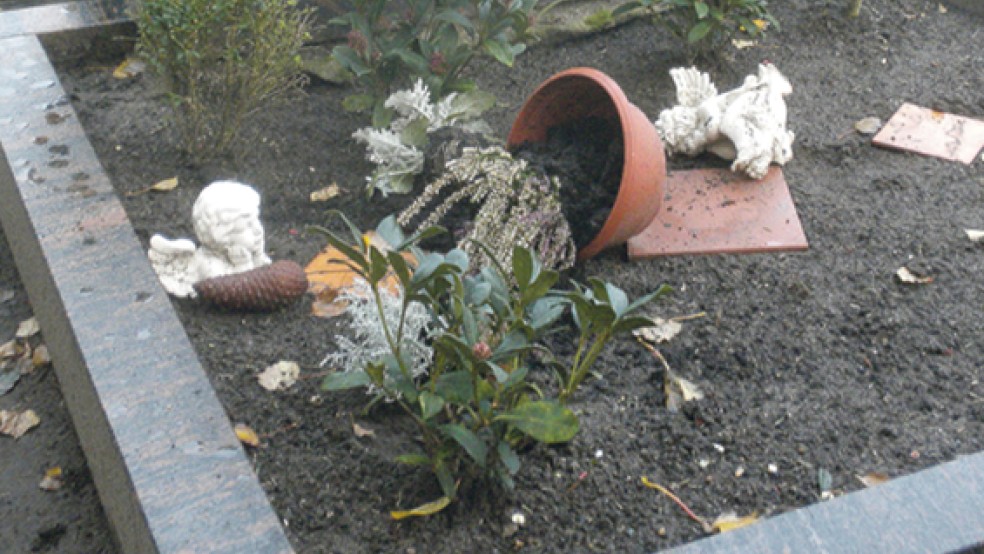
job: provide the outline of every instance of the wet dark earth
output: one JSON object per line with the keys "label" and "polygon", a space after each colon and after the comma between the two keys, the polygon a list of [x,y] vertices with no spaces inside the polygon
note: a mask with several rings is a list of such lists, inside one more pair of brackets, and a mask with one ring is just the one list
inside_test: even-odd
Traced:
{"label": "wet dark earth", "polygon": [[[895,477],[984,449],[984,392],[980,383],[984,354],[984,247],[969,241],[963,229],[984,227],[984,160],[970,166],[875,148],[852,125],[868,115],[887,119],[903,101],[978,118],[984,114],[984,56],[980,48],[955,48],[953,44],[984,44],[984,20],[966,11],[920,0],[866,0],[859,20],[841,18],[842,2],[793,0],[771,6],[782,27],[751,48],[730,50],[714,63],[700,63],[722,91],[737,85],[766,58],[790,79],[789,126],[796,134],[793,160],[783,169],[811,245],[807,253],[681,257],[628,263],[622,250],[612,250],[576,268],[570,277],[603,276],[635,297],[668,282],[675,291],[647,309],[655,317],[697,315],[660,351],[675,372],[701,386],[706,396],[673,413],[665,407],[663,366],[631,339],[613,342],[574,401],[582,429],[571,444],[525,451],[515,492],[472,487],[453,505],[434,517],[391,522],[388,511],[415,506],[440,495],[430,475],[401,466],[392,459],[414,443],[397,411],[384,406],[362,413],[368,396],[319,391],[319,363],[347,322],[312,318],[308,301],[266,316],[222,314],[186,300],[174,303],[232,421],[248,424],[264,437],[263,447],[250,451],[256,471],[298,552],[649,552],[701,538],[705,532],[666,497],[640,483],[642,476],[670,488],[699,515],[712,518],[726,511],[767,516],[821,501],[820,470],[830,473],[834,494],[864,487],[857,477],[876,472]],[[306,263],[323,245],[303,227],[323,223],[326,208],[339,208],[366,229],[408,204],[411,197],[364,198],[364,177],[372,170],[350,134],[366,122],[340,108],[350,90],[314,81],[303,97],[261,115],[244,136],[240,155],[197,168],[185,163],[166,117],[163,96],[147,76],[120,81],[108,75],[120,56],[91,54],[61,64],[63,82],[114,184],[124,194],[177,175],[182,185],[170,193],[129,196],[123,200],[141,240],[155,233],[191,237],[190,208],[200,188],[216,178],[238,178],[260,189],[270,256]],[[675,101],[668,69],[689,63],[685,50],[658,27],[641,20],[605,33],[529,49],[512,68],[476,66],[477,82],[500,99],[488,121],[503,138],[520,104],[539,82],[569,66],[590,65],[609,73],[651,119]],[[296,360],[306,377],[286,392],[270,393],[257,385],[256,374],[278,360]],[[901,266],[934,278],[930,285],[903,284],[894,275]],[[309,194],[334,182],[345,192],[328,203],[311,203]],[[670,169],[723,164],[704,158],[695,161],[670,159]],[[569,333],[550,338],[559,354],[572,354]],[[373,436],[355,436],[353,422],[373,431]],[[516,511],[524,514],[523,527],[510,525]]]}

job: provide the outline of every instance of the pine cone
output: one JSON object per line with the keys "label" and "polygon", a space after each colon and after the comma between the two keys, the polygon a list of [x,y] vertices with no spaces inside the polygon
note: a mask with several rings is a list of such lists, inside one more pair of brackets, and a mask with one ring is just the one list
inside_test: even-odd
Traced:
{"label": "pine cone", "polygon": [[294,261],[280,260],[269,265],[239,273],[205,279],[194,284],[194,288],[202,300],[225,309],[241,311],[270,311],[287,305],[299,299],[308,290],[308,282],[303,268]]}

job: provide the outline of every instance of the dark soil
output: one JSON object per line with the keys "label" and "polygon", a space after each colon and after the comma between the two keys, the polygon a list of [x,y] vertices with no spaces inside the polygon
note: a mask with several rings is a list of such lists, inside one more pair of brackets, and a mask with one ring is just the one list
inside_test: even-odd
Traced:
{"label": "dark soil", "polygon": [[[20,411],[33,409],[42,423],[18,439],[0,435],[0,551],[14,553],[110,554],[117,551],[66,407],[53,368],[48,365],[23,376],[12,390],[0,397],[0,409]],[[26,294],[20,282],[6,238],[0,228],[0,344],[13,339],[19,323],[32,315]],[[63,487],[55,491],[44,491],[38,485],[49,468],[60,467],[63,473]],[[41,337],[32,337],[32,344],[38,343]]]}
{"label": "dark soil", "polygon": [[561,203],[564,215],[570,225],[575,244],[579,248],[586,246],[601,230],[611,211],[619,186],[623,161],[623,146],[619,130],[612,122],[599,118],[589,118],[548,129],[546,142],[538,143],[524,143],[515,149],[514,156],[527,161],[534,170],[559,179],[561,183]]}
{"label": "dark soil", "polygon": [[[572,403],[581,418],[582,432],[568,445],[525,452],[515,492],[473,489],[437,516],[394,523],[387,511],[415,506],[440,495],[431,475],[395,464],[393,457],[413,446],[396,411],[384,406],[362,415],[366,395],[321,393],[317,366],[347,322],[312,318],[307,301],[271,315],[222,315],[187,300],[174,303],[233,422],[247,423],[267,438],[252,454],[255,469],[299,552],[646,552],[700,538],[703,531],[667,498],[639,483],[642,476],[670,487],[699,514],[711,517],[730,510],[767,516],[819,501],[818,470],[830,471],[836,491],[859,489],[857,476],[875,471],[896,477],[984,448],[984,389],[980,384],[984,350],[984,248],[967,240],[963,228],[984,228],[984,161],[970,166],[875,148],[853,131],[853,122],[867,116],[889,117],[903,101],[981,118],[984,108],[984,20],[954,8],[941,14],[936,0],[866,0],[859,20],[842,20],[843,1],[788,0],[771,5],[783,27],[753,48],[731,51],[718,63],[704,65],[722,91],[737,85],[765,58],[776,64],[793,82],[788,125],[798,134],[785,173],[812,247],[803,254],[676,257],[629,264],[617,249],[577,267],[574,278],[601,275],[638,296],[666,281],[675,292],[648,309],[654,316],[707,315],[687,322],[682,333],[660,349],[674,370],[703,386],[706,398],[672,414],[664,406],[662,368],[630,339],[613,342],[597,366],[602,378],[588,381]],[[141,240],[155,232],[191,238],[190,208],[200,188],[216,178],[239,178],[262,191],[269,254],[305,263],[324,245],[302,228],[323,222],[326,208],[339,208],[366,229],[412,200],[404,197],[364,199],[364,177],[372,170],[351,134],[366,121],[340,109],[348,90],[314,82],[303,98],[263,113],[244,139],[244,154],[200,168],[184,165],[160,95],[148,78],[114,81],[106,68],[120,59],[88,58],[64,63],[63,78],[97,151],[122,194],[177,175],[183,184],[172,193],[126,196],[124,201]],[[574,65],[596,66],[612,76],[651,119],[675,100],[668,69],[688,63],[685,50],[656,27],[642,20],[615,30],[561,44],[530,48],[511,69],[490,65],[473,68],[480,86],[497,94],[501,103],[489,121],[503,137],[525,96],[550,75]],[[308,378],[284,393],[268,393],[257,385],[256,373],[284,358],[297,360]],[[932,285],[901,285],[893,275],[902,266],[934,276]],[[309,193],[335,182],[347,192],[329,203],[310,203]],[[509,514],[523,511],[526,525],[510,535]],[[353,421],[376,432],[372,437],[356,437]],[[670,160],[671,168],[721,162]],[[572,352],[561,334],[553,340],[562,355]]]}

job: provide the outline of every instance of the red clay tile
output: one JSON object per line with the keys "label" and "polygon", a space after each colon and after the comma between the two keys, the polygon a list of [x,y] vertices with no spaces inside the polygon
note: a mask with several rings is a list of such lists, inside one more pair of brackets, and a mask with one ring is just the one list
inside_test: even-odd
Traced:
{"label": "red clay tile", "polygon": [[872,140],[875,145],[908,151],[960,162],[968,165],[973,163],[978,153],[984,145],[984,121],[977,120],[925,108],[905,102]]}
{"label": "red clay tile", "polygon": [[628,255],[631,260],[679,254],[744,253],[797,250],[807,250],[808,244],[781,169],[774,165],[762,180],[756,181],[734,173],[726,169],[705,169],[673,172],[668,176],[665,187],[663,207],[652,223],[645,230],[628,241]]}

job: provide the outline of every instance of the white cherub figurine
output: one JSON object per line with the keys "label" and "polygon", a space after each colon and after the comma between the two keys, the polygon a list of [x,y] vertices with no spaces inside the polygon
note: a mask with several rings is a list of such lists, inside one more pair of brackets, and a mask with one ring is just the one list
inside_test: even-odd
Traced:
{"label": "white cherub figurine", "polygon": [[201,246],[196,248],[194,242],[188,239],[171,240],[157,234],[151,237],[148,257],[163,286],[169,293],[179,297],[195,297],[194,284],[203,279],[245,271],[269,264],[271,260],[265,253],[263,228],[259,219],[260,198],[258,193],[247,185],[232,181],[216,181],[204,188],[193,205],[193,225]]}
{"label": "white cherub figurine", "polygon": [[706,150],[726,159],[734,160],[731,169],[736,172],[742,171],[752,178],[762,179],[773,161],[781,165],[792,158],[792,144],[794,133],[786,129],[787,112],[784,96],[793,92],[789,81],[770,63],[759,64],[758,75],[748,75],[741,87],[719,95],[708,75],[693,68],[674,68],[670,73],[676,87],[679,105],[661,112],[655,124],[670,154],[681,153],[692,156]]}

